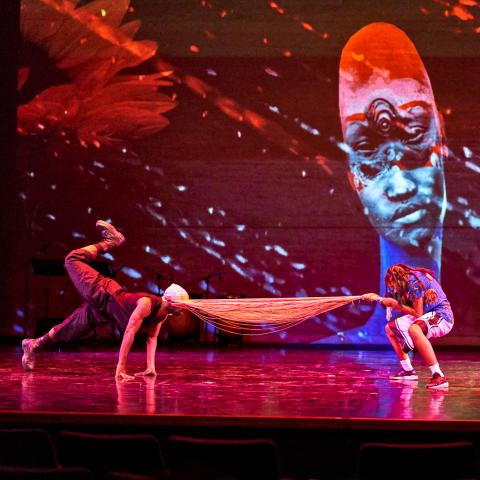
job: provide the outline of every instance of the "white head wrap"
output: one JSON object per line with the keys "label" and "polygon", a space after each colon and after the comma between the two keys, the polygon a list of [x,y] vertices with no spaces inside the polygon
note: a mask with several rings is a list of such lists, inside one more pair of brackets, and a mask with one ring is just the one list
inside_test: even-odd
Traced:
{"label": "white head wrap", "polygon": [[163,298],[168,301],[184,301],[189,299],[189,295],[185,289],[178,285],[173,283],[165,290],[163,294]]}

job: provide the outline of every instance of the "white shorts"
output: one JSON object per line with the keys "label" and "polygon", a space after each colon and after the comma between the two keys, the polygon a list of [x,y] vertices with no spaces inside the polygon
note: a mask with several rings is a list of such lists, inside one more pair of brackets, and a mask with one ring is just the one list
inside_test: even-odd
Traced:
{"label": "white shorts", "polygon": [[435,312],[429,312],[419,317],[415,317],[411,315],[404,315],[389,323],[390,327],[402,346],[403,350],[407,353],[415,348],[412,340],[408,331],[410,326],[414,323],[418,322],[427,339],[434,338],[439,338],[444,336],[450,332],[453,326],[453,323],[447,321]]}

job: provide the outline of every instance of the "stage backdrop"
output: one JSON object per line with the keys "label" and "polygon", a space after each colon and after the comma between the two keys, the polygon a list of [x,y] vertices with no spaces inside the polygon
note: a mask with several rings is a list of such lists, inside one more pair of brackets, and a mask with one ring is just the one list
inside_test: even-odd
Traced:
{"label": "stage backdrop", "polygon": [[[388,264],[402,262],[434,268],[453,306],[457,322],[448,342],[479,344],[480,235],[479,194],[480,10],[477,1],[367,1],[353,0],[289,1],[22,0],[20,29],[17,156],[19,211],[8,213],[22,231],[12,250],[10,316],[1,329],[6,333],[22,335],[26,315],[33,326],[38,316],[64,316],[78,301],[67,279],[30,276],[28,288],[22,288],[31,258],[62,258],[68,250],[98,239],[94,221],[108,218],[125,233],[128,242],[109,256],[119,280],[133,290],[162,291],[173,280],[199,296],[279,297],[348,295],[383,291],[381,278]],[[369,304],[353,304],[258,341],[302,343],[383,343],[384,311]]]}

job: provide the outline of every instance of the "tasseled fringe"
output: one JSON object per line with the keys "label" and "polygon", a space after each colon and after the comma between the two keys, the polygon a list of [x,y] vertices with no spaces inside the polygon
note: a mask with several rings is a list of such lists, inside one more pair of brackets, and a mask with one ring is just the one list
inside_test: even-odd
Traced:
{"label": "tasseled fringe", "polygon": [[284,330],[300,323],[310,318],[361,299],[361,296],[340,296],[336,297],[309,297],[287,298],[252,298],[230,299],[193,299],[182,301],[172,301],[173,306],[187,309],[199,318],[221,330],[230,333],[249,335],[263,335]]}

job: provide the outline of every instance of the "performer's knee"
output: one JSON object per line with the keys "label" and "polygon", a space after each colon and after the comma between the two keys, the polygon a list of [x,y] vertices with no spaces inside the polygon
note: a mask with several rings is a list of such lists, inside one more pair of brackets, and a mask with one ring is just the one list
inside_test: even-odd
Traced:
{"label": "performer's knee", "polygon": [[414,323],[409,327],[408,332],[410,336],[414,342],[419,338],[424,336],[424,333],[421,327],[416,323]]}
{"label": "performer's knee", "polygon": [[91,256],[87,249],[79,248],[81,249],[76,249],[69,252],[65,258],[65,265],[67,266],[77,261],[87,261],[91,259]]}

